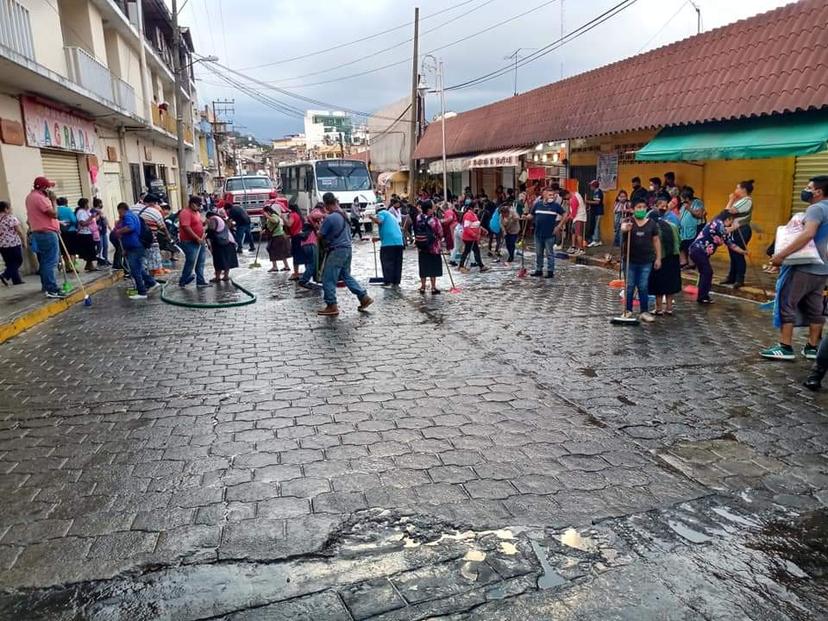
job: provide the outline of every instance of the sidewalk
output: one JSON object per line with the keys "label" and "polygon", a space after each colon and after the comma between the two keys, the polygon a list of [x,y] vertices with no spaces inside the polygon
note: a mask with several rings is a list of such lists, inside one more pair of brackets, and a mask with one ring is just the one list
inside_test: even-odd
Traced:
{"label": "sidewalk", "polygon": [[[66,310],[75,304],[82,303],[84,296],[74,276],[70,277],[69,282],[73,285],[71,293],[64,300],[46,298],[42,291],[39,277],[35,274],[24,275],[24,284],[5,287],[0,284],[0,344],[24,331]],[[91,294],[110,286],[122,278],[122,272],[107,269],[96,272],[79,272],[79,276],[87,292]],[[59,275],[59,284],[63,284],[62,275]]]}
{"label": "sidewalk", "polygon": [[[735,289],[717,284],[726,277],[729,267],[729,259],[726,252],[720,250],[713,258],[712,262],[714,273],[712,292],[760,302],[765,302],[773,299],[775,291],[776,275],[768,274],[762,271],[761,267],[748,265],[745,284],[742,288]],[[586,254],[578,257],[570,256],[570,260],[576,263],[604,267],[617,273],[619,269],[621,257],[621,249],[606,244],[601,246],[586,249]],[[687,284],[697,284],[698,272],[694,269],[682,271],[682,280]]]}

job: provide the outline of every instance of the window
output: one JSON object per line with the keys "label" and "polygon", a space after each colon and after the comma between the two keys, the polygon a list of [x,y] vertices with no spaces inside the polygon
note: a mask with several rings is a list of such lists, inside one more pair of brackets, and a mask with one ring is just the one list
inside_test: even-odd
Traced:
{"label": "window", "polygon": [[323,192],[328,191],[350,191],[369,190],[373,187],[365,162],[349,160],[332,160],[324,162],[317,162],[316,168],[319,190]]}
{"label": "window", "polygon": [[306,191],[307,189],[306,167],[301,165],[298,169],[298,191]]}
{"label": "window", "polygon": [[226,192],[250,189],[272,189],[272,185],[271,181],[268,177],[260,176],[250,176],[252,177],[235,178],[231,178],[226,181],[225,188]]}

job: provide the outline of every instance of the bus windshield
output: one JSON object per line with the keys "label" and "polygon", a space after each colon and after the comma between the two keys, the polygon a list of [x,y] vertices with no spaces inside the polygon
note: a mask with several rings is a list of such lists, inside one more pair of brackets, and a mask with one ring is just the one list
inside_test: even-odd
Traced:
{"label": "bus windshield", "polygon": [[372,186],[369,174],[364,162],[344,160],[329,160],[316,162],[316,173],[318,189],[320,192],[353,191],[370,190]]}

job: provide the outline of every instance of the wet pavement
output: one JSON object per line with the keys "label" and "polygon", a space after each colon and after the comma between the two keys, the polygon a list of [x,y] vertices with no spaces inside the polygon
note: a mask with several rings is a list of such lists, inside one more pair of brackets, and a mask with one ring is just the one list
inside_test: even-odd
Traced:
{"label": "wet pavement", "polygon": [[[774,339],[769,316],[752,303],[720,297],[712,308],[681,298],[675,316],[637,327],[609,326],[621,306],[604,270],[561,263],[554,280],[517,279],[514,268],[456,277],[460,293],[419,296],[415,253],[407,251],[403,289],[370,288],[377,301],[368,313],[358,314],[354,297],[340,289],[341,317],[318,318],[319,295],[295,288],[284,275],[240,268],[233,277],[259,297],[253,305],[222,309],[182,309],[153,298],[144,303],[129,302],[120,286],[0,346],[5,372],[0,380],[0,589],[0,617],[20,619],[597,619],[821,619],[828,603],[826,528],[828,493],[828,394],[812,394],[799,385],[807,363],[780,364],[757,359],[756,350]],[[358,244],[354,270],[364,283],[374,273],[370,244]],[[221,287],[189,295],[200,302],[238,298]]]}

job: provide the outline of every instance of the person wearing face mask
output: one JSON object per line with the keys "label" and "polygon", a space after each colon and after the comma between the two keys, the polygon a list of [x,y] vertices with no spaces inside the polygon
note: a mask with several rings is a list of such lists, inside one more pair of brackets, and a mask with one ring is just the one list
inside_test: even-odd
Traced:
{"label": "person wearing face mask", "polygon": [[658,227],[655,222],[647,217],[648,211],[645,203],[641,202],[634,206],[633,219],[623,222],[620,229],[624,235],[624,245],[622,249],[622,255],[629,264],[623,267],[628,274],[625,295],[625,310],[623,317],[628,318],[633,316],[633,300],[637,289],[639,299],[640,311],[639,319],[648,323],[654,321],[654,316],[649,313],[649,280],[651,271],[661,269],[661,246]]}
{"label": "person wearing face mask", "polygon": [[710,297],[713,275],[713,270],[711,265],[710,258],[721,245],[725,245],[737,252],[747,254],[747,252],[735,244],[732,238],[732,234],[735,229],[734,216],[728,210],[724,210],[715,218],[704,227],[690,247],[690,256],[699,271],[699,277],[697,301],[700,304],[712,304],[713,300]]}
{"label": "person wearing face mask", "polygon": [[658,200],[662,200],[669,201],[670,197],[668,192],[663,188],[661,180],[659,177],[654,177],[649,179],[649,185],[647,197],[647,205],[651,208],[655,207]]}
{"label": "person wearing face mask", "polygon": [[686,269],[695,267],[690,260],[689,255],[689,248],[700,231],[700,226],[704,221],[704,207],[702,201],[694,196],[694,189],[689,186],[685,186],[681,192],[681,206],[679,212],[680,254],[681,269]]}
{"label": "person wearing face mask", "polygon": [[634,205],[643,202],[647,203],[648,193],[646,188],[642,187],[640,178],[636,176],[632,178],[631,182],[632,186],[632,192],[629,197],[631,205]]}
{"label": "person wearing face mask", "polygon": [[[824,291],[828,283],[828,175],[812,177],[800,198],[809,205],[804,215],[802,232],[783,248],[776,248],[770,263],[781,267],[777,283],[776,306],[774,310],[774,326],[781,330],[778,344],[762,351],[760,355],[765,358],[779,360],[795,360],[795,355],[792,345],[793,332],[798,313],[809,327],[808,340],[802,351],[803,357],[818,361],[806,387],[816,390],[826,372],[826,352],[827,346],[824,337],[818,351],[821,331],[825,322],[824,309]],[[784,261],[789,256],[805,247],[811,240],[815,243],[821,262],[796,265],[785,265]]]}
{"label": "person wearing face mask", "polygon": [[614,214],[614,236],[613,247],[621,247],[621,222],[632,214],[631,207],[626,191],[622,189],[618,192],[613,210]]}
{"label": "person wearing face mask", "polygon": [[648,217],[655,222],[658,228],[661,248],[661,267],[652,271],[649,280],[649,293],[655,296],[655,316],[673,315],[673,308],[674,296],[681,291],[682,286],[679,256],[679,229],[667,218],[662,216],[655,211],[651,211]]}
{"label": "person wearing face mask", "polygon": [[[726,209],[735,215],[736,230],[733,235],[733,240],[738,247],[746,249],[752,237],[752,232],[750,224],[752,211],[752,201],[751,196],[754,186],[753,180],[746,180],[739,183],[730,195]],[[730,258],[730,270],[728,276],[721,284],[735,288],[743,287],[747,266],[744,254],[739,253],[729,250]]]}

